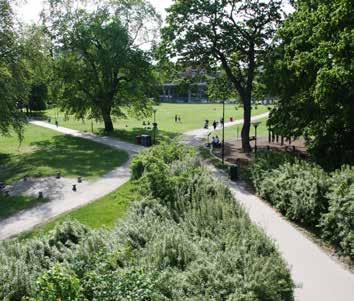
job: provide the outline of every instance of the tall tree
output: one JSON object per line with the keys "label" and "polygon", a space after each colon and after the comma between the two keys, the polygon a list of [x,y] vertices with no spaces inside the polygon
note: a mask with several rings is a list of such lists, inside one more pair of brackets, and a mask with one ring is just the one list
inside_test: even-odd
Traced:
{"label": "tall tree", "polygon": [[[124,19],[129,11],[127,7],[125,11],[114,9],[105,5],[99,6],[92,13],[82,8],[77,9],[72,6],[63,11],[55,6],[58,2],[67,5],[68,1],[52,1],[51,14],[47,19],[49,31],[56,41],[57,46],[56,53],[56,58],[59,74],[63,80],[63,89],[62,106],[66,112],[74,114],[78,117],[82,117],[91,112],[99,112],[107,132],[113,131],[112,115],[118,117],[124,115],[123,108],[143,114],[150,109],[151,99],[154,95],[155,82],[150,61],[149,53],[142,50],[136,45],[138,29],[130,29],[127,25],[132,25]],[[134,5],[129,6],[129,9],[137,10],[136,1],[132,1]],[[143,6],[145,1],[138,1]]]}
{"label": "tall tree", "polygon": [[18,36],[16,33],[14,22],[14,17],[10,1],[6,0],[0,0],[0,134],[4,135],[9,134],[11,129],[15,129],[19,135],[22,133],[22,126],[25,121],[24,117],[18,109],[21,102],[24,102],[28,94],[28,74],[22,58],[22,49],[18,41]]}
{"label": "tall tree", "polygon": [[162,49],[172,57],[176,57],[180,60],[184,60],[197,65],[202,65],[207,68],[211,66],[222,66],[228,78],[239,95],[244,108],[244,123],[242,131],[242,148],[246,153],[251,150],[249,138],[251,115],[251,103],[254,79],[257,68],[263,64],[263,60],[268,48],[268,43],[273,36],[281,19],[281,0],[262,1],[258,0],[215,0],[211,1],[191,0],[179,0],[172,5],[168,12],[167,25],[162,32],[163,38]]}
{"label": "tall tree", "polygon": [[271,113],[270,124],[276,131],[285,136],[304,136],[311,152],[321,164],[330,168],[334,168],[344,163],[354,163],[354,62],[354,41],[353,20],[354,11],[353,0],[297,0],[295,4],[296,11],[292,14],[279,31],[276,47],[269,60],[264,78],[274,95],[279,97],[279,103]]}

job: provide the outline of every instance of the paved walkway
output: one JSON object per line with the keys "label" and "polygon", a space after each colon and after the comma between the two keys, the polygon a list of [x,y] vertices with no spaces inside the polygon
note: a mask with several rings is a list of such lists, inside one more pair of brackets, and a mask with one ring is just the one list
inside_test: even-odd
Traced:
{"label": "paved walkway", "polygon": [[[230,182],[227,177],[213,167],[210,167],[216,175],[224,181],[230,188],[237,201],[244,206],[253,222],[261,227],[277,244],[281,253],[291,269],[292,276],[298,287],[295,292],[296,300],[301,301],[354,301],[354,275],[344,269],[342,265],[329,256],[320,248],[263,201],[246,190],[243,184]],[[87,203],[87,196],[81,196],[79,192],[73,199],[66,199],[59,203],[54,204],[48,203],[30,210],[0,223],[0,238],[4,238],[30,228],[51,218],[61,211],[65,212]],[[54,126],[43,122],[32,122],[38,125],[57,130],[63,133],[91,140],[121,149],[125,149],[132,153],[140,152],[141,148],[109,138],[99,137],[89,134],[84,134],[71,130]],[[126,165],[108,175],[99,181],[104,189],[108,187],[112,191],[129,180],[128,162]],[[184,142],[191,145],[202,145],[203,137],[211,131],[203,129],[187,132],[183,138]],[[89,192],[93,201],[107,193],[106,191],[97,191],[96,186],[91,185]],[[231,123],[225,123],[225,127],[237,124],[242,124],[242,120]],[[265,118],[266,114],[253,117],[253,121]]]}
{"label": "paved walkway", "polygon": [[[130,180],[129,162],[115,169],[97,181],[93,182],[84,182],[77,185],[77,191],[73,193],[71,184],[76,183],[75,179],[62,178],[61,180],[55,180],[50,177],[41,179],[32,183],[33,187],[25,187],[26,192],[30,194],[38,195],[38,190],[44,191],[44,195],[51,194],[50,201],[46,203],[24,211],[19,212],[15,215],[0,221],[0,240],[8,238],[29,230],[38,225],[45,223],[61,214],[83,206],[100,198],[114,191]],[[143,147],[135,145],[107,137],[103,137],[85,133],[74,130],[56,126],[43,121],[31,121],[32,124],[54,130],[64,134],[86,139],[118,149],[127,151],[131,157],[141,151]],[[31,178],[27,184],[31,184]],[[55,182],[55,186],[52,186],[53,182]]]}
{"label": "paved walkway", "polygon": [[[196,146],[203,144],[203,139],[210,133],[214,132],[214,130],[211,126],[208,130],[203,128],[190,131],[184,133],[181,139],[184,143],[191,145]],[[269,116],[269,112],[251,117],[251,122],[253,122],[261,120],[266,118]],[[242,120],[238,120],[231,122],[225,122],[225,128],[243,124],[243,118]],[[218,130],[222,129],[222,125],[219,124],[216,130]]]}

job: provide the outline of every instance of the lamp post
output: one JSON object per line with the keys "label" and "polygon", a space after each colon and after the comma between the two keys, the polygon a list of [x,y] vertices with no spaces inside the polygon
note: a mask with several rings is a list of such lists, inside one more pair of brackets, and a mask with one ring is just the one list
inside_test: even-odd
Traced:
{"label": "lamp post", "polygon": [[223,105],[223,115],[222,120],[223,122],[222,127],[223,125],[222,132],[222,164],[224,164],[225,150],[225,125],[224,127],[225,123],[225,101],[224,99],[222,103]]}
{"label": "lamp post", "polygon": [[156,131],[157,129],[156,116],[157,109],[155,109],[153,110],[154,116],[153,131],[153,143],[156,144]]}
{"label": "lamp post", "polygon": [[255,153],[257,153],[257,129],[261,122],[253,122],[252,125],[254,126],[255,130]]}

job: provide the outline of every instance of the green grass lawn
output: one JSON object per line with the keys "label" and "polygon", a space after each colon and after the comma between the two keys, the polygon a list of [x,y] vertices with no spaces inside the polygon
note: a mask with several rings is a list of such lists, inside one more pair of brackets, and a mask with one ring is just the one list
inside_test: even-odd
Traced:
{"label": "green grass lawn", "polygon": [[27,239],[40,236],[53,229],[56,225],[68,220],[75,220],[91,228],[95,229],[103,227],[109,228],[113,228],[118,219],[124,218],[125,215],[130,205],[134,201],[139,201],[141,197],[137,192],[137,186],[132,182],[128,182],[112,193],[88,205],[73,211],[62,215],[50,222],[44,225],[42,225],[29,232],[20,235],[20,239]]}
{"label": "green grass lawn", "polygon": [[38,205],[47,201],[46,199],[40,199],[23,196],[9,197],[5,197],[4,195],[0,194],[0,219],[3,219],[15,214],[16,213],[24,209],[27,209],[34,206]]}
{"label": "green grass lawn", "polygon": [[[172,137],[190,130],[202,128],[206,119],[211,121],[215,120],[219,121],[222,116],[222,104],[161,104],[155,107],[157,110],[156,117],[159,130],[159,137],[164,136]],[[127,141],[133,142],[136,135],[143,133],[152,133],[148,130],[144,130],[142,125],[143,121],[153,123],[153,117],[137,120],[136,118],[120,119],[114,120],[115,133],[112,135]],[[77,130],[91,132],[91,120],[76,120],[72,115],[65,118],[64,114],[59,112],[58,119],[59,125]],[[225,114],[226,122],[232,117],[235,119],[243,119],[243,109],[233,105],[226,105]],[[267,106],[259,105],[253,108],[253,115],[261,114],[268,111]],[[102,133],[103,123],[99,122],[94,122],[93,128],[95,133]],[[57,115],[57,109],[51,109],[46,112],[47,116],[51,117],[53,123]],[[175,115],[181,116],[181,123],[175,123]]]}
{"label": "green grass lawn", "polygon": [[104,175],[116,167],[120,166],[128,160],[128,155],[126,152],[113,149],[107,146],[86,140],[60,134],[53,131],[32,125],[28,125],[25,129],[23,142],[20,146],[16,135],[9,137],[0,137],[0,181],[10,184],[22,178],[26,175],[36,177],[54,175],[56,171],[60,171],[63,176],[70,177],[83,176],[84,178],[93,179]]}
{"label": "green grass lawn", "polygon": [[[238,125],[234,126],[225,128],[225,140],[236,140],[238,137],[240,140],[241,135],[242,125]],[[267,120],[266,118],[262,120],[261,119],[261,123],[257,128],[257,137],[268,137],[268,130],[266,124]],[[222,136],[222,130],[219,130],[214,133],[212,135],[218,135],[220,139]],[[251,126],[250,136],[254,136],[255,134],[255,130],[253,126]]]}

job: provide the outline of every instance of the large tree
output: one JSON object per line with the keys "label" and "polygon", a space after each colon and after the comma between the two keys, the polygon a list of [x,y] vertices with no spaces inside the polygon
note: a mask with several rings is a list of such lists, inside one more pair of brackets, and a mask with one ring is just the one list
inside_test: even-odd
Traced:
{"label": "large tree", "polygon": [[187,61],[206,68],[222,66],[228,78],[239,95],[244,108],[244,123],[242,131],[242,149],[248,153],[251,149],[249,139],[251,116],[251,104],[254,78],[259,66],[263,65],[263,59],[268,48],[269,42],[273,36],[281,19],[281,1],[277,0],[264,1],[258,0],[215,0],[211,1],[193,0],[177,0],[168,11],[167,26],[162,30],[163,38],[162,49],[171,57],[175,56],[181,61]]}
{"label": "large tree", "polygon": [[274,95],[279,97],[279,103],[271,113],[270,124],[278,133],[287,136],[304,136],[311,152],[318,161],[329,168],[334,168],[344,163],[354,163],[354,48],[353,17],[354,13],[353,0],[297,0],[295,4],[296,11],[288,18],[279,32],[276,46],[268,62],[264,78],[268,80],[267,82]]}
{"label": "large tree", "polygon": [[[93,12],[82,8],[75,8],[70,1],[51,1],[50,15],[46,17],[49,31],[57,47],[55,51],[56,55],[56,65],[63,84],[62,107],[66,112],[74,114],[78,117],[82,117],[89,113],[95,112],[95,117],[100,116],[104,122],[105,130],[109,132],[113,130],[112,116],[123,116],[124,112],[123,108],[140,113],[146,112],[149,108],[150,100],[155,94],[155,85],[149,53],[139,48],[138,42],[142,27],[136,21],[142,6],[145,7],[145,1],[110,1],[111,6],[99,5]],[[64,4],[65,10],[60,9]],[[137,27],[132,28],[133,23]]]}
{"label": "large tree", "polygon": [[0,134],[9,134],[11,129],[15,129],[19,135],[21,134],[22,126],[25,121],[24,117],[18,109],[20,103],[26,100],[28,92],[28,77],[27,70],[23,61],[23,52],[18,40],[18,36],[15,29],[14,17],[10,1],[6,0],[0,0]]}

